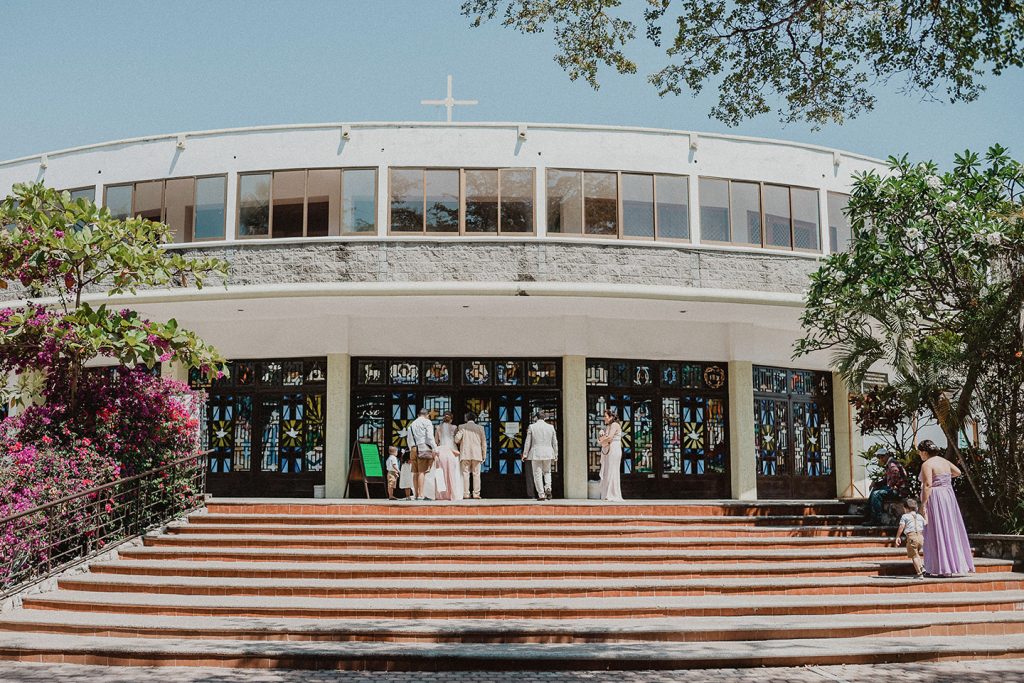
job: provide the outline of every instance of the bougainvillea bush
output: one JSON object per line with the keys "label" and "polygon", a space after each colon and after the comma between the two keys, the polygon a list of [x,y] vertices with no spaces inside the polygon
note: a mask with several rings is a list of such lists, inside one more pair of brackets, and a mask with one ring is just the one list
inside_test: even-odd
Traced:
{"label": "bougainvillea bush", "polygon": [[[84,492],[118,478],[121,466],[90,438],[77,436],[67,425],[62,424],[59,412],[45,407],[37,407],[0,423],[0,520],[65,497]],[[0,523],[0,583],[5,583],[67,549],[51,546],[52,538],[45,533],[47,524],[60,524],[63,530],[79,529],[84,533],[97,533],[98,520],[87,520],[88,513],[81,507],[64,511],[55,509]],[[102,494],[93,494],[92,499],[96,515],[110,514],[113,510],[113,501],[102,499]],[[40,427],[48,433],[30,443],[21,437],[38,431]]]}
{"label": "bougainvillea bush", "polygon": [[[217,351],[173,320],[153,321],[129,308],[107,307],[108,298],[134,294],[141,288],[202,287],[206,278],[226,276],[227,264],[219,259],[196,258],[165,250],[172,237],[168,226],[139,218],[120,219],[87,200],[37,184],[15,185],[14,194],[0,202],[0,293],[20,288],[8,306],[0,306],[0,377],[19,377],[14,397],[23,410],[3,423],[0,433],[0,518],[188,457],[198,457],[198,407],[203,399],[181,383],[152,376],[158,364],[171,363],[215,376],[224,361]],[[183,509],[199,495],[191,481],[177,481],[169,473],[148,483],[137,492],[146,503],[139,514],[158,516],[163,509]],[[10,566],[12,557],[42,562],[36,530],[39,521],[24,519],[0,529],[0,566]],[[123,518],[125,498],[115,493],[88,520],[66,517],[60,509],[47,512],[72,533],[81,522],[83,535],[105,533],[103,514],[110,513],[110,519]],[[105,358],[106,368],[90,367]]]}

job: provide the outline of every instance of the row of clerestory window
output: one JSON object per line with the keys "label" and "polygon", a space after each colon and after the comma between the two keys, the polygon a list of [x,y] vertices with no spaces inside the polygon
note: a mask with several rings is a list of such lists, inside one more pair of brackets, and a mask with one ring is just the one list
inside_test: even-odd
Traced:
{"label": "row of clerestory window", "polygon": [[[405,167],[389,169],[386,192],[388,233],[394,235],[536,235],[536,176],[533,168],[453,168]],[[668,174],[547,168],[544,182],[547,234],[666,241],[690,241],[690,176]],[[377,234],[378,170],[371,168],[282,170],[239,174],[237,192],[237,238],[295,238]],[[698,212],[702,243],[820,252],[819,189],[723,178],[701,177],[697,179]],[[104,203],[115,217],[139,216],[169,224],[175,243],[225,239],[228,177],[219,175],[148,181],[105,186]],[[845,251],[852,236],[846,210],[848,194],[826,193],[827,240],[830,252]],[[71,190],[72,197],[94,199],[94,187]]]}

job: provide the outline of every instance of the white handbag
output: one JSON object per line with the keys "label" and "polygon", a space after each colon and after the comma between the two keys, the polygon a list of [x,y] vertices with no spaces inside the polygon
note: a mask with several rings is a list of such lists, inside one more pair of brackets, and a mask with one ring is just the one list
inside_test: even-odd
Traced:
{"label": "white handbag", "polygon": [[443,493],[447,491],[446,478],[445,480],[444,472],[439,468],[434,468],[429,473],[429,477],[433,482],[434,488],[436,493]]}
{"label": "white handbag", "polygon": [[411,463],[407,462],[401,465],[398,487],[401,489],[411,489],[413,486],[413,477]]}

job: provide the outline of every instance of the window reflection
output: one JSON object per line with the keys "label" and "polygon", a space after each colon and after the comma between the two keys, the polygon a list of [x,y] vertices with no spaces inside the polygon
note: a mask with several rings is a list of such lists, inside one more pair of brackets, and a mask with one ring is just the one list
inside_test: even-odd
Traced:
{"label": "window reflection", "polygon": [[497,170],[465,170],[466,201],[465,228],[467,233],[494,233],[498,232],[499,175]]}
{"label": "window reflection", "polygon": [[426,228],[428,232],[457,232],[459,228],[459,172],[455,170],[426,170],[425,175],[426,219]]}
{"label": "window reflection", "polygon": [[69,193],[72,201],[76,201],[83,198],[91,202],[95,202],[95,187],[89,187],[87,188],[83,188],[72,190]]}
{"label": "window reflection", "polygon": [[731,182],[731,206],[732,238],[734,242],[762,246],[761,211],[760,184],[756,183],[742,182]]}
{"label": "window reflection", "polygon": [[239,184],[239,217],[238,234],[243,237],[258,236],[267,236],[269,232],[270,186],[271,175],[267,174],[240,175]]}
{"label": "window reflection", "polygon": [[196,197],[195,239],[199,240],[208,239],[223,239],[225,234],[225,208],[227,181],[226,176],[216,176],[196,179],[195,193]]}
{"label": "window reflection", "polygon": [[307,191],[306,224],[306,235],[316,237],[339,234],[339,230],[341,206],[341,171],[337,169],[317,169],[308,171]]}
{"label": "window reflection", "polygon": [[724,180],[707,178],[700,178],[699,183],[700,220],[701,241],[730,242],[729,197],[729,188],[728,181]]}
{"label": "window reflection", "polygon": [[423,188],[423,169],[392,169],[390,178],[391,190],[391,230],[395,232],[422,232],[424,223]]}
{"label": "window reflection", "polygon": [[126,219],[131,215],[132,205],[133,185],[126,185],[112,186],[105,188],[105,199],[104,204],[114,218],[121,219]]}
{"label": "window reflection", "polygon": [[364,233],[376,231],[376,169],[355,169],[343,171],[343,217],[342,222],[344,233]]}
{"label": "window reflection", "polygon": [[656,175],[655,180],[657,207],[657,234],[658,238],[677,239],[689,239],[689,198],[688,179],[684,176]]}
{"label": "window reflection", "polygon": [[766,244],[770,246],[787,247],[792,247],[791,234],[791,216],[789,200],[789,187],[764,185],[764,197]]}
{"label": "window reflection", "polygon": [[618,232],[616,174],[603,172],[584,172],[584,195],[585,229],[586,234],[616,236]]}
{"label": "window reflection", "polygon": [[582,232],[582,173],[578,171],[565,171],[552,169],[547,171],[547,213],[548,233],[578,234]]}
{"label": "window reflection", "polygon": [[162,215],[163,181],[149,181],[135,184],[134,195],[134,216],[157,222],[161,221]]}
{"label": "window reflection", "polygon": [[793,237],[795,249],[813,250],[817,251],[819,247],[819,209],[818,192],[814,190],[801,188],[791,188],[791,195],[793,218]]}
{"label": "window reflection", "polygon": [[501,206],[500,219],[500,229],[502,233],[520,232],[525,233],[532,233],[534,229],[534,171],[530,169],[501,169],[500,174]]}
{"label": "window reflection", "polygon": [[304,199],[306,171],[287,171],[273,173],[272,236],[276,238],[303,237],[304,205]]}
{"label": "window reflection", "polygon": [[191,178],[168,180],[165,189],[165,221],[172,230],[174,242],[179,243],[189,242],[193,240],[194,227],[193,225],[195,180]]}
{"label": "window reflection", "polygon": [[830,246],[831,252],[839,252],[848,250],[852,235],[851,225],[845,210],[849,201],[849,195],[829,192],[827,197],[828,211],[828,219]]}
{"label": "window reflection", "polygon": [[647,175],[623,173],[621,177],[622,193],[623,235],[634,237],[654,238],[655,234],[654,189],[653,176]]}

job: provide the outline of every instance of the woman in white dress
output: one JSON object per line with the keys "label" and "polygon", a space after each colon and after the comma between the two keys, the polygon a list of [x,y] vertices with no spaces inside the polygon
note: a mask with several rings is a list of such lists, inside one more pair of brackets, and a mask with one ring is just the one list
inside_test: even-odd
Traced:
{"label": "woman in white dress", "polygon": [[609,408],[604,411],[603,420],[606,428],[600,430],[598,440],[601,446],[600,494],[602,500],[613,501],[622,501],[620,478],[622,451],[621,443],[622,431],[615,408]]}
{"label": "woman in white dress", "polygon": [[463,499],[463,485],[458,451],[455,442],[455,435],[458,429],[454,423],[453,414],[445,411],[442,423],[435,428],[435,439],[438,446],[437,454],[434,461],[434,467],[443,471],[447,491],[437,493],[435,500],[459,501]]}

